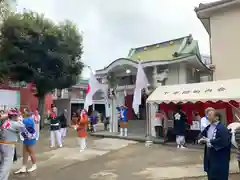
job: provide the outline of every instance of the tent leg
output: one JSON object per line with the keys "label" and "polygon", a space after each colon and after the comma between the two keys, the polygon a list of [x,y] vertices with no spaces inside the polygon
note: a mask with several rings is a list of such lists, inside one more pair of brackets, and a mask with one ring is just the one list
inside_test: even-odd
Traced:
{"label": "tent leg", "polygon": [[152,139],[151,126],[151,115],[152,105],[151,103],[147,103],[146,106],[146,116],[147,114],[146,119],[146,123],[147,121],[146,126],[146,137],[145,146],[147,147],[151,147],[151,146],[153,143]]}

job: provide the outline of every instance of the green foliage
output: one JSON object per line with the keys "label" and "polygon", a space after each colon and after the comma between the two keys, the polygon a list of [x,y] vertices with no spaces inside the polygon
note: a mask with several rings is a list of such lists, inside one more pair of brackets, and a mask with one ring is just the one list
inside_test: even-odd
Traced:
{"label": "green foliage", "polygon": [[79,33],[75,25],[68,21],[58,24],[51,21],[43,16],[33,12],[25,12],[21,14],[21,13],[12,14],[5,19],[0,30],[0,55],[0,74],[10,77],[14,81],[23,81],[35,84],[37,91],[37,96],[42,97],[47,93],[56,88],[60,89],[67,88],[76,83],[78,75],[81,74],[83,67],[83,63],[81,62],[82,48],[82,37]]}
{"label": "green foliage", "polygon": [[16,0],[0,0],[0,18],[3,19],[7,17],[9,14],[10,16],[11,11],[14,10],[13,7],[16,3]]}

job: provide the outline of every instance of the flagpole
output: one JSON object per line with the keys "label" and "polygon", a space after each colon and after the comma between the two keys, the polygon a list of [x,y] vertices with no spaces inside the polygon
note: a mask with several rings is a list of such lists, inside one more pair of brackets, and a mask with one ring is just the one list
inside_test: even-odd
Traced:
{"label": "flagpole", "polygon": [[[107,105],[107,107],[105,104],[105,115],[108,115],[108,117],[110,113],[112,116],[111,118],[110,116],[110,122],[111,122],[109,126],[111,127],[109,127],[111,132],[112,130],[113,132],[114,127],[113,129],[113,119],[112,119],[114,115],[113,111],[114,113],[113,107],[112,108],[111,114],[109,111],[110,111],[109,104],[109,99],[107,93],[104,92],[106,91],[102,89],[102,90],[104,94],[104,98],[105,102]],[[94,73],[93,68],[92,70],[91,66],[88,65],[83,63],[84,67],[86,67],[93,73]],[[112,106],[113,106],[113,102],[112,101]]]}

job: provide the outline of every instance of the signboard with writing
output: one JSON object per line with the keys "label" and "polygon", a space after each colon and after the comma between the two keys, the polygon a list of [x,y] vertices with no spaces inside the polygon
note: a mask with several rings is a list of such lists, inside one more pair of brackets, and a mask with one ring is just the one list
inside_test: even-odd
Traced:
{"label": "signboard with writing", "polygon": [[176,95],[181,94],[185,95],[193,93],[192,94],[208,93],[221,92],[226,91],[226,88],[222,87],[219,88],[215,89],[207,88],[204,90],[197,89],[189,90],[178,91],[170,92],[164,92],[164,95],[168,95],[171,94]]}

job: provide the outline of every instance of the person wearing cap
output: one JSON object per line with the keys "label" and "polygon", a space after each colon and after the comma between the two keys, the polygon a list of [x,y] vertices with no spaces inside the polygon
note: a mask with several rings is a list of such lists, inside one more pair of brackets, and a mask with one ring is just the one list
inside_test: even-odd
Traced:
{"label": "person wearing cap", "polygon": [[120,130],[120,136],[125,136],[126,138],[128,131],[128,127],[127,112],[128,110],[126,106],[122,105],[116,108],[119,114]]}
{"label": "person wearing cap", "polygon": [[7,114],[2,114],[0,120],[1,118],[1,121],[5,120],[4,121],[1,125],[0,130],[0,157],[1,161],[0,166],[0,180],[8,180],[9,175],[11,168],[13,164],[13,160],[15,151],[15,146],[18,140],[19,134],[19,132],[24,131],[25,127],[24,124],[20,121],[18,121],[18,113],[15,109],[10,109]]}
{"label": "person wearing cap", "polygon": [[[36,171],[35,170],[37,169],[35,152],[34,151],[34,147],[36,143],[36,136],[37,136],[35,128],[35,123],[32,117],[33,113],[26,110],[25,118],[23,120],[23,124],[24,124],[26,129],[21,134],[23,138],[23,155],[22,166],[17,172],[16,170],[15,174],[23,173]],[[27,169],[27,164],[29,156],[31,158],[32,166],[31,168]]]}
{"label": "person wearing cap", "polygon": [[62,139],[60,129],[60,120],[58,116],[57,118],[57,108],[55,107],[53,107],[49,117],[50,123],[50,136],[51,146],[50,146],[51,148],[55,147],[55,135],[57,140],[57,141],[60,148],[62,147]]}

